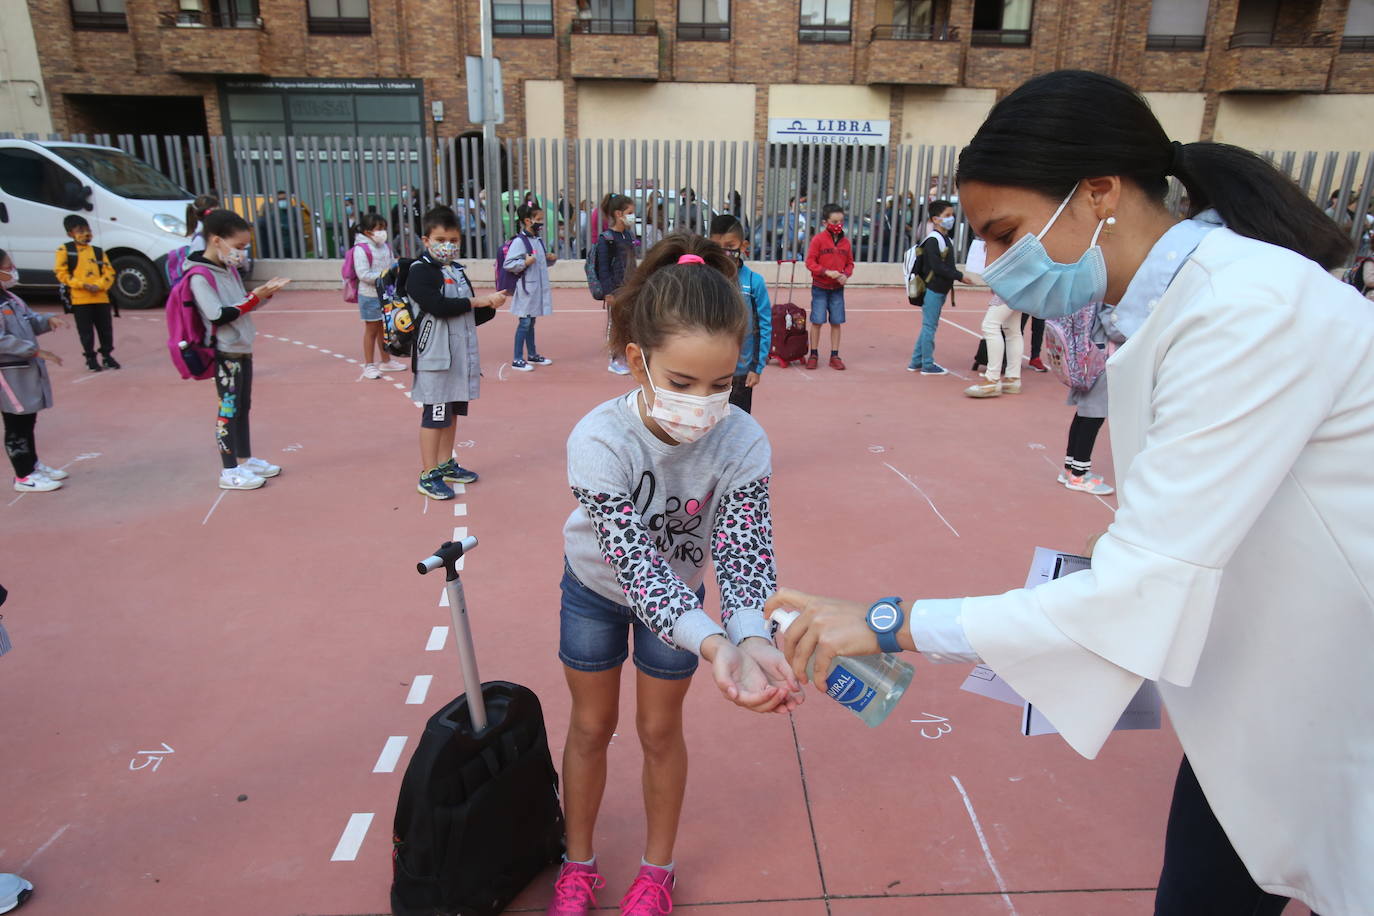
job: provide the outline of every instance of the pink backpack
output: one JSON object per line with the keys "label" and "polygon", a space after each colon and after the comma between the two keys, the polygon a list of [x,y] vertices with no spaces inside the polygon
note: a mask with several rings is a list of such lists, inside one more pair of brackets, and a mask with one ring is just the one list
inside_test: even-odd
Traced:
{"label": "pink backpack", "polygon": [[1044,361],[1062,383],[1075,391],[1088,391],[1106,369],[1107,352],[1093,341],[1092,333],[1099,305],[1091,305],[1070,315],[1045,321]]}
{"label": "pink backpack", "polygon": [[206,345],[207,334],[204,321],[195,303],[190,287],[191,278],[201,276],[217,290],[217,286],[212,272],[205,267],[191,266],[173,287],[168,297],[165,312],[169,335],[168,346],[172,362],[183,379],[206,379],[214,375],[214,345]]}
{"label": "pink backpack", "polygon": [[373,264],[373,256],[367,244],[354,245],[346,254],[341,269],[341,275],[344,282],[344,302],[357,303],[359,295],[359,281],[354,264],[353,253],[356,248],[361,247],[366,254],[369,267]]}

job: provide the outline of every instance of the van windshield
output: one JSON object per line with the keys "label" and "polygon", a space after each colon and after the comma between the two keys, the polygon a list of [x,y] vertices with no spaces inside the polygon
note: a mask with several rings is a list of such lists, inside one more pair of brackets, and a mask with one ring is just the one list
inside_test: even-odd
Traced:
{"label": "van windshield", "polygon": [[95,148],[58,146],[48,148],[67,163],[91,178],[96,184],[121,197],[136,200],[181,200],[191,198],[190,194],[159,172],[142,162],[117,150]]}

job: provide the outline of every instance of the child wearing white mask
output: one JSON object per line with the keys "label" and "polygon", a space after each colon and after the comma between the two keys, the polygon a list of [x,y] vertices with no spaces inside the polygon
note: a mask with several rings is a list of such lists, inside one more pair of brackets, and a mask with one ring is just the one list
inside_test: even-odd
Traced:
{"label": "child wearing white mask", "polygon": [[[568,478],[578,504],[564,527],[565,551],[559,654],[572,697],[571,721],[562,764],[568,850],[548,913],[560,916],[589,913],[604,882],[595,860],[593,837],[600,799],[605,788],[607,749],[617,722],[622,665],[632,656],[636,669],[637,727],[644,753],[643,780],[648,836],[638,874],[621,902],[622,912],[657,914],[671,910],[674,844],[685,791],[687,755],[682,722],[683,703],[700,656],[712,665],[715,684],[729,701],[758,712],[785,712],[800,703],[799,685],[772,644],[761,610],[776,581],[769,500],[771,449],[760,424],[728,401],[749,317],[738,290],[733,261],[718,244],[688,233],[672,233],[653,247],[616,297],[611,316],[611,347],[638,383],[634,389],[595,408],[577,424],[568,441]],[[703,610],[704,579],[710,561],[720,585],[722,627]]]}
{"label": "child wearing white mask", "polygon": [[386,219],[374,210],[360,216],[354,244],[346,255],[353,260],[353,269],[357,279],[357,301],[364,328],[362,345],[364,366],[363,377],[370,379],[381,379],[383,372],[403,371],[406,367],[392,359],[378,366],[376,359],[381,350],[382,326],[382,309],[376,283],[396,262],[389,243]]}
{"label": "child wearing white mask", "polygon": [[[924,269],[929,275],[922,305],[922,327],[907,369],[925,375],[945,375],[948,371],[934,361],[935,339],[942,308],[956,281],[963,282],[964,276],[955,266],[955,254],[950,236],[955,224],[955,208],[948,200],[934,200],[928,206],[929,219],[927,234],[919,246]],[[908,272],[916,255],[914,250],[908,253]]]}
{"label": "child wearing white mask", "polygon": [[253,375],[253,345],[256,333],[251,314],[290,281],[279,276],[247,293],[239,272],[253,234],[250,226],[241,216],[227,209],[215,209],[204,216],[205,249],[187,256],[187,268],[208,267],[209,277],[198,274],[191,277],[188,286],[207,327],[209,341],[215,348],[215,375],[218,400],[216,435],[223,467],[218,487],[244,490],[262,488],[266,479],[279,475],[282,468],[253,456],[249,430]]}

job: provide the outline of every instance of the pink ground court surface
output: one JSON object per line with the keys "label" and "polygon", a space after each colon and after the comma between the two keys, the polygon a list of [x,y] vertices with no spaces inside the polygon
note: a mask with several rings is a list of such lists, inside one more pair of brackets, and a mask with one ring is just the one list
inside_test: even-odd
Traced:
{"label": "pink ground court surface", "polygon": [[[6,738],[1,775],[0,871],[21,871],[38,886],[26,914],[354,915],[388,911],[390,823],[401,776],[428,715],[463,689],[438,576],[418,577],[413,563],[460,528],[482,539],[463,572],[483,677],[526,683],[542,697],[556,761],[561,755],[569,702],[557,656],[561,526],[575,505],[566,485],[564,439],[582,414],[631,385],[605,371],[602,310],[580,290],[559,290],[537,337],[553,366],[519,374],[507,366],[515,322],[506,312],[480,330],[484,391],[458,432],[458,460],[483,476],[449,503],[416,494],[418,412],[408,398],[410,374],[361,380],[358,315],[333,292],[285,292],[259,313],[252,434],[258,455],[286,469],[259,492],[217,490],[213,385],[179,380],[169,363],[160,313],[127,313],[115,323],[120,372],[86,373],[72,329],[46,339],[67,365],[53,370],[57,406],[39,417],[41,458],[73,475],[61,492],[3,497],[5,625],[16,648],[0,661],[0,725]],[[676,912],[776,916],[1127,916],[1150,913],[1171,789],[1181,751],[1171,731],[1116,733],[1096,762],[1079,758],[1057,737],[1022,738],[1017,709],[957,690],[970,667],[917,661],[917,678],[887,723],[873,731],[815,691],[794,715],[760,717],[726,704],[703,669],[687,701],[692,772],[677,853]],[[843,371],[768,368],[754,403],[774,448],[773,504],[782,584],[860,600],[987,594],[1021,585],[1035,545],[1078,551],[1111,521],[1114,501],[1066,491],[1055,480],[1071,412],[1054,377],[1026,372],[1023,395],[976,402],[962,396],[987,296],[964,290],[939,329],[937,359],[958,375],[924,377],[905,371],[920,319],[899,290],[849,290]],[[629,676],[597,838],[610,912],[639,865],[644,828]],[[511,912],[543,912],[552,872],[517,900]],[[1095,458],[1106,479],[1114,480],[1106,435]]]}

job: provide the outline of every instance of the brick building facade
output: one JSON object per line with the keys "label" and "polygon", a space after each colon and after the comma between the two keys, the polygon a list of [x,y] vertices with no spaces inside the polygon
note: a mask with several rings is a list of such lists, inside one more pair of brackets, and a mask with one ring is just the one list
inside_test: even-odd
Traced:
{"label": "brick building facade", "polygon": [[[503,62],[506,115],[503,136],[765,139],[768,117],[866,117],[890,121],[892,142],[962,143],[995,99],[1034,73],[1070,66],[1111,72],[1146,92],[1170,131],[1182,139],[1247,140],[1250,134],[1304,130],[1281,148],[1352,148],[1360,145],[1374,91],[1374,0],[1209,0],[1115,0],[497,0],[496,54]],[[287,108],[296,94],[347,94],[349,81],[380,80],[416,80],[420,90],[395,109],[397,122],[430,132],[429,102],[444,102],[441,137],[468,132],[463,56],[479,52],[479,3],[466,0],[28,0],[53,126],[64,132],[232,133],[266,125],[252,104],[231,103],[249,114],[224,110],[235,86],[289,78]],[[1331,143],[1323,147],[1303,120],[1330,121]],[[1187,34],[1159,32],[1181,21]]]}

